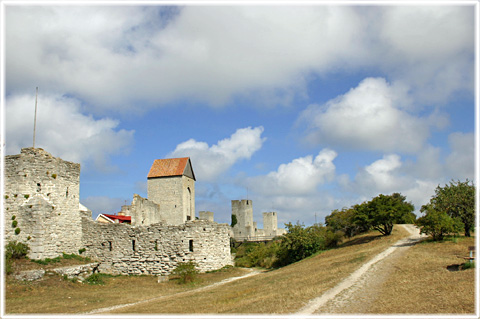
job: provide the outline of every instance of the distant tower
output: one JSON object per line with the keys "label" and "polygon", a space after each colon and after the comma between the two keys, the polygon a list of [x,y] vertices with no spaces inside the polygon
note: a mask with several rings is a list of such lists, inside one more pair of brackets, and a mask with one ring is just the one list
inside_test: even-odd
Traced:
{"label": "distant tower", "polygon": [[263,215],[263,225],[266,238],[267,237],[273,237],[277,236],[277,216],[276,212],[264,212]]}
{"label": "distant tower", "polygon": [[147,184],[148,199],[160,205],[160,209],[162,217],[168,224],[175,225],[179,225],[185,223],[186,221],[195,219],[195,177],[190,159],[186,157],[184,158],[160,159],[155,160],[148,175]]}
{"label": "distant tower", "polygon": [[237,224],[233,226],[234,237],[237,238],[251,237],[255,236],[255,227],[253,221],[253,211],[252,200],[231,200],[232,208],[232,215],[235,215],[237,219]]}

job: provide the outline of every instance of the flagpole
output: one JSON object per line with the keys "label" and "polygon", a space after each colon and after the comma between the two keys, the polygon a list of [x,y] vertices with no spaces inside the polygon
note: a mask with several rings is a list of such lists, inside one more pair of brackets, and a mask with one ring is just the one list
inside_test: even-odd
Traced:
{"label": "flagpole", "polygon": [[38,91],[38,87],[36,87],[36,91],[35,106],[34,120],[34,124],[33,141],[33,148],[35,148],[35,144],[36,128],[36,124],[37,108],[37,103]]}

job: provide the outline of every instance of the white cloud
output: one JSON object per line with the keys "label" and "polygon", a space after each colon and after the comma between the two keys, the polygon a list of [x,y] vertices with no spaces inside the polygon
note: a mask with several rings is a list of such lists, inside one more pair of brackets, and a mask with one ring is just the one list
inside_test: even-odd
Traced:
{"label": "white cloud", "polygon": [[403,89],[389,84],[382,78],[365,78],[356,88],[352,88],[349,92],[329,101],[324,106],[312,105],[305,110],[300,117],[299,123],[305,123],[309,127],[307,139],[311,142],[318,144],[326,143],[350,148],[359,149],[379,150],[388,152],[395,151],[416,152],[422,147],[429,135],[428,121],[413,116],[401,108],[402,102],[407,99],[403,93]]}
{"label": "white cloud", "polygon": [[[38,104],[35,147],[43,148],[54,155],[70,161],[84,163],[92,161],[97,169],[109,172],[112,168],[108,162],[108,158],[110,155],[128,152],[129,148],[133,142],[134,131],[118,130],[119,121],[107,118],[96,119],[90,115],[84,115],[81,110],[80,102],[73,98],[49,95],[38,95]],[[19,153],[22,147],[31,147],[33,142],[33,135],[35,100],[35,96],[26,95],[7,96],[5,111],[6,141],[6,154],[12,154]]]}
{"label": "white cloud", "polygon": [[456,132],[449,135],[448,140],[451,152],[446,159],[446,167],[452,179],[459,180],[466,180],[464,179],[474,180],[475,174],[475,138],[473,133],[466,133]]}
{"label": "white cloud", "polygon": [[382,70],[394,81],[408,83],[417,98],[427,101],[443,101],[457,90],[468,89],[472,92],[473,75],[474,7],[460,6],[391,6],[385,7],[335,6],[309,6],[186,6],[179,9],[157,6],[140,7],[134,6],[7,6],[6,11],[6,84],[8,93],[23,92],[39,84],[47,91],[65,93],[76,96],[89,105],[96,105],[96,111],[108,109],[126,109],[134,105],[159,104],[179,99],[195,99],[215,105],[222,105],[239,96],[246,96],[257,102],[259,96],[280,103],[289,103],[295,95],[305,93],[308,77],[312,73],[324,76],[333,71]]}
{"label": "white cloud", "polygon": [[474,60],[474,12],[473,7],[459,6],[390,6],[381,9],[382,13],[379,18],[374,20],[374,26],[378,29],[374,36],[378,38],[378,45],[375,49],[376,60],[392,77],[410,83],[416,100],[431,103],[445,102],[452,92],[466,89],[473,93],[474,74],[472,64]]}
{"label": "white cloud", "polygon": [[238,161],[244,159],[250,159],[253,154],[261,148],[265,138],[260,137],[264,130],[262,126],[253,128],[250,127],[239,129],[228,138],[221,140],[216,144],[211,146],[204,142],[200,142],[193,139],[184,142],[178,145],[175,150],[168,155],[170,157],[179,157],[186,156],[191,157],[193,167],[198,181],[212,181],[225,172]]}
{"label": "white cloud", "polygon": [[278,167],[277,171],[271,172],[265,176],[259,176],[251,178],[247,181],[249,188],[258,194],[267,195],[275,195],[294,196],[311,194],[317,192],[317,186],[328,181],[332,180],[335,174],[335,166],[333,162],[337,155],[335,151],[328,149],[323,149],[314,159],[311,155],[295,159],[291,162],[286,164],[282,164]]}

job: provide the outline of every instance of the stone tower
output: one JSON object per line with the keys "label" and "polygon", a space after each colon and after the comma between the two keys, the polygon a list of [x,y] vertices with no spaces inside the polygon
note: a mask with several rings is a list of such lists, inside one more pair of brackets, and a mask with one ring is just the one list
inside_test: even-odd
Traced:
{"label": "stone tower", "polygon": [[148,200],[152,201],[160,205],[160,211],[162,218],[167,224],[178,225],[185,223],[186,221],[195,219],[195,177],[189,157],[184,158],[160,159],[155,160],[149,172],[147,179],[147,184]]}
{"label": "stone tower", "polygon": [[232,208],[232,215],[235,215],[237,219],[237,224],[233,226],[234,238],[244,238],[251,237],[255,236],[255,226],[253,220],[253,208],[251,200],[231,200]]}
{"label": "stone tower", "polygon": [[266,237],[273,237],[277,236],[277,216],[276,212],[264,212],[263,215],[263,222],[264,232]]}
{"label": "stone tower", "polygon": [[70,162],[57,158],[40,148],[23,148],[20,154],[5,156],[5,190],[4,199],[5,237],[6,241],[14,240],[27,243],[30,247],[29,257],[33,259],[53,258],[64,253],[77,253],[81,246],[81,218],[91,213],[79,204],[79,194],[80,164]]}

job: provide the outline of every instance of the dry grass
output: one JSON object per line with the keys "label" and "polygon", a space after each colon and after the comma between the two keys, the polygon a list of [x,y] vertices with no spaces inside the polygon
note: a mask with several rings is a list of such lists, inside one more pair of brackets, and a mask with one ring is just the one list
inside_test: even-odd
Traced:
{"label": "dry grass", "polygon": [[473,314],[475,310],[475,268],[459,271],[449,271],[445,268],[450,265],[464,263],[463,259],[457,256],[468,256],[468,246],[475,245],[473,237],[469,238],[458,238],[457,243],[451,241],[442,243],[428,242],[418,244],[411,248],[400,258],[396,262],[392,271],[378,292],[380,297],[369,309],[369,313],[392,313],[396,314],[411,313],[434,314],[468,313]]}
{"label": "dry grass", "polygon": [[[111,312],[136,314],[141,313],[190,313],[195,314],[218,313],[295,313],[311,299],[317,297],[340,282],[367,261],[400,239],[409,235],[402,227],[395,227],[392,236],[384,237],[374,232],[357,237],[346,243],[339,249],[329,250],[292,265],[196,293],[194,289],[231,277],[243,274],[244,270],[235,268],[228,271],[201,275],[202,284],[194,285],[179,285],[174,281],[158,284],[155,277],[109,277],[105,286],[94,286],[66,281],[57,276],[49,276],[43,281],[27,283],[19,282],[7,277],[6,298],[6,313],[76,313],[163,296],[161,300],[118,309]],[[473,245],[473,239],[460,239],[457,244],[452,242],[419,244],[411,248],[403,255],[395,260],[394,271],[390,273],[385,284],[379,287],[381,298],[372,304],[371,313],[471,313],[474,309],[474,269],[457,272],[448,272],[445,267],[451,264],[464,262],[457,255],[466,255],[468,246]]]}
{"label": "dry grass", "polygon": [[105,278],[106,285],[93,285],[78,283],[73,283],[57,275],[45,276],[43,280],[31,282],[19,282],[10,276],[6,277],[5,303],[6,313],[10,314],[31,313],[72,313],[87,312],[95,309],[143,300],[176,293],[201,287],[234,276],[238,276],[245,273],[243,269],[232,268],[225,271],[199,275],[200,282],[194,285],[179,285],[175,279],[165,283],[159,284],[155,276],[120,276]]}
{"label": "dry grass", "polygon": [[116,310],[116,313],[244,313],[291,313],[296,311],[311,299],[316,297],[334,286],[365,262],[398,240],[409,234],[401,227],[396,227],[391,236],[384,237],[375,232],[357,237],[353,243],[348,243],[342,248],[327,251],[302,261],[277,270],[271,271],[239,281],[234,282],[200,293],[165,299],[160,302],[153,302]]}

